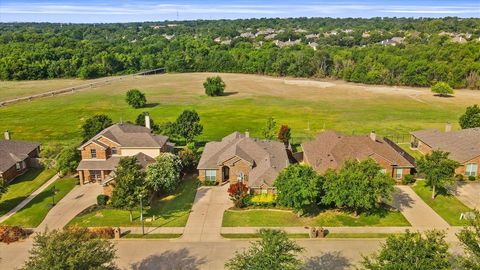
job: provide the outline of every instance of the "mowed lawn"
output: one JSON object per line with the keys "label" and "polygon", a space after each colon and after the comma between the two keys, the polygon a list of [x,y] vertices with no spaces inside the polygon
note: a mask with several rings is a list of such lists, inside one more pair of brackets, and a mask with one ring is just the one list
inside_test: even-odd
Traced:
{"label": "mowed lawn", "polygon": [[59,179],[53,183],[31,201],[24,207],[12,216],[2,223],[6,225],[15,225],[24,227],[28,228],[32,228],[36,227],[41,224],[41,223],[50,210],[52,201],[52,188],[55,188],[57,191],[55,195],[55,202],[59,201],[74,188],[78,180],[74,178],[63,178]]}
{"label": "mowed lawn", "polygon": [[0,201],[0,216],[5,214],[12,209],[31,194],[31,193],[37,189],[55,175],[55,171],[50,169],[38,169],[32,168],[24,174],[20,176],[15,179],[9,184],[7,192],[1,196]]}
{"label": "mowed lawn", "polygon": [[[181,227],[185,226],[191,209],[196,192],[198,181],[192,177],[182,182],[181,186],[172,194],[168,195],[153,203],[151,206],[144,209],[144,218],[151,218],[155,215],[155,221],[151,222],[146,222],[144,226],[161,227]],[[139,209],[133,210],[133,222],[130,224],[129,215],[129,211],[125,210],[107,208],[79,215],[72,220],[68,225],[76,225],[86,227],[113,226],[132,227],[141,226]]]}
{"label": "mowed lawn", "polygon": [[410,226],[410,224],[400,212],[386,211],[383,215],[375,214],[370,215],[362,214],[356,217],[352,214],[331,210],[325,211],[314,217],[301,217],[290,211],[261,209],[253,210],[228,210],[224,212],[222,227],[286,227],[309,226],[327,226],[331,227],[348,226]]}
{"label": "mowed lawn", "polygon": [[[40,141],[44,143],[57,142],[72,142],[79,143],[81,139],[81,126],[87,118],[100,113],[109,115],[115,122],[124,121],[134,121],[137,115],[144,111],[148,111],[156,123],[174,120],[184,109],[195,109],[199,113],[204,129],[203,134],[197,138],[204,141],[219,139],[232,132],[250,130],[252,136],[261,136],[261,131],[268,117],[274,117],[279,125],[288,124],[292,129],[293,142],[297,143],[313,136],[323,129],[332,129],[347,133],[366,134],[374,129],[379,135],[404,134],[415,129],[436,128],[443,128],[445,122],[457,123],[459,116],[465,111],[465,107],[480,102],[480,91],[459,90],[454,98],[446,98],[434,97],[428,89],[357,85],[340,81],[324,82],[278,78],[264,76],[235,74],[220,74],[227,85],[227,95],[220,97],[206,97],[202,84],[208,76],[216,75],[211,73],[187,73],[138,77],[112,82],[108,85],[88,90],[15,104],[0,108],[0,130],[11,130],[14,138]],[[137,88],[146,93],[148,108],[134,109],[128,106],[125,101],[125,92],[132,88]],[[35,81],[36,88],[45,85],[45,90],[51,90],[53,81]],[[13,84],[18,83],[18,91],[24,91],[23,82],[9,82]]]}
{"label": "mowed lawn", "polygon": [[472,211],[453,195],[443,192],[439,194],[433,200],[431,197],[432,191],[430,187],[426,186],[426,182],[423,180],[418,180],[412,188],[422,199],[424,201],[439,215],[449,224],[453,226],[460,226],[468,224],[465,220],[459,220],[461,213],[468,212]]}

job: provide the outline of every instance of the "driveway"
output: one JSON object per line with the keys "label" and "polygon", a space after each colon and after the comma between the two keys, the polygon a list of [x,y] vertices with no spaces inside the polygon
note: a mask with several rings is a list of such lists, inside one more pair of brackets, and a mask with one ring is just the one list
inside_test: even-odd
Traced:
{"label": "driveway", "polygon": [[457,184],[457,188],[455,192],[454,193],[457,198],[467,206],[470,208],[475,209],[479,209],[480,207],[480,183],[478,182],[472,182],[458,181]]}
{"label": "driveway", "polygon": [[102,193],[102,186],[98,184],[94,183],[92,184],[88,184],[81,186],[77,186],[51,209],[43,221],[35,230],[38,231],[43,231],[48,228],[48,230],[59,229],[63,228],[68,222],[85,209],[92,205],[96,204],[96,197]]}

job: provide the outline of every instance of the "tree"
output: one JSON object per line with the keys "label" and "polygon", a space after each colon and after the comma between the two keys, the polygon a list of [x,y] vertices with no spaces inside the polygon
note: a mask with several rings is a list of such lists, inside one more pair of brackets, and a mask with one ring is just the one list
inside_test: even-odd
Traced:
{"label": "tree", "polygon": [[287,234],[284,231],[268,229],[261,229],[259,232],[261,238],[262,239],[251,243],[249,249],[241,253],[236,252],[235,256],[226,263],[225,268],[231,270],[261,270],[272,269],[293,270],[302,269],[302,263],[298,258],[298,254],[302,252],[304,249],[288,238]]}
{"label": "tree", "polygon": [[281,125],[281,126],[278,133],[278,140],[282,142],[286,145],[288,145],[291,138],[291,129],[287,126],[289,125]]}
{"label": "tree", "polygon": [[209,96],[219,96],[223,95],[224,91],[224,90],[226,86],[221,77],[217,76],[213,77],[208,77],[204,83],[203,84],[203,85],[205,89],[205,93]]}
{"label": "tree", "polygon": [[440,95],[441,96],[448,96],[452,94],[454,94],[454,92],[450,85],[444,82],[439,82],[437,83],[431,87],[431,91]]}
{"label": "tree", "polygon": [[242,208],[244,205],[244,200],[245,198],[248,194],[248,187],[242,182],[238,182],[229,186],[227,193],[228,192],[230,198],[234,204],[236,208]]}
{"label": "tree", "polygon": [[273,140],[275,138],[275,134],[276,122],[274,118],[273,117],[269,117],[267,120],[266,124],[262,132],[265,139],[269,140]]}
{"label": "tree", "polygon": [[466,112],[460,117],[459,122],[460,125],[462,129],[464,129],[480,127],[480,108],[476,103],[475,105],[467,107]]}
{"label": "tree", "polygon": [[86,120],[86,121],[82,126],[83,133],[82,133],[84,140],[85,141],[86,141],[92,138],[104,129],[112,125],[113,123],[111,118],[105,115],[101,114],[102,115],[96,115]]}
{"label": "tree", "polygon": [[457,235],[457,236],[464,248],[466,256],[459,258],[460,269],[469,269],[473,270],[476,269],[480,269],[480,213],[478,210],[474,210],[474,216],[468,219],[469,223],[467,227],[466,225]]}
{"label": "tree", "polygon": [[277,196],[276,200],[278,204],[292,208],[301,215],[308,212],[317,206],[320,201],[320,197],[322,190],[322,179],[311,167],[306,165],[294,164],[290,165],[281,172],[277,178],[274,184],[277,190]]}
{"label": "tree", "polygon": [[116,251],[113,243],[105,239],[101,239],[97,238],[85,228],[74,228],[61,231],[56,230],[49,232],[38,233],[34,238],[33,248],[29,251],[30,255],[23,268],[24,270],[43,269],[112,269],[118,269],[114,263],[115,256]]}
{"label": "tree", "polygon": [[137,89],[132,89],[126,92],[126,102],[132,107],[136,109],[141,108],[145,106],[147,101],[144,93],[143,93]]}
{"label": "tree", "polygon": [[436,189],[443,188],[450,184],[454,181],[455,170],[459,165],[459,163],[448,158],[449,154],[448,152],[444,152],[440,150],[433,150],[432,153],[422,157],[422,158],[417,161],[417,167],[418,173],[425,175],[425,179],[427,184],[432,188],[432,199],[435,199],[436,193]]}
{"label": "tree", "polygon": [[354,160],[346,161],[343,167],[338,172],[331,170],[326,173],[323,187],[325,194],[322,199],[323,204],[334,204],[338,207],[345,207],[353,210],[356,216],[359,211],[370,211],[380,206],[382,200],[390,200],[394,191],[394,180],[389,176],[381,171],[382,169],[373,159],[368,159],[360,162]]}
{"label": "tree", "polygon": [[135,157],[123,157],[120,161],[115,170],[115,184],[111,199],[113,207],[125,209],[129,211],[131,223],[133,219],[132,212],[139,204],[141,199],[145,201],[148,194],[146,190],[144,181],[145,175]]}
{"label": "tree", "polygon": [[155,163],[148,165],[146,172],[146,185],[151,191],[155,192],[159,192],[161,191],[166,193],[174,191],[178,186],[180,182],[180,174],[182,169],[182,165],[181,161],[179,157],[173,154],[169,153],[161,153],[156,159]]}
{"label": "tree", "polygon": [[[145,126],[145,116],[150,114],[147,112],[142,112],[142,113],[138,115],[135,121],[135,124],[141,126]],[[154,123],[154,121],[150,116],[150,126],[152,131],[157,134],[160,133],[160,126]]]}
{"label": "tree", "polygon": [[8,190],[8,186],[5,182],[2,175],[0,173],[0,199],[4,193]]}
{"label": "tree", "polygon": [[181,149],[178,153],[178,157],[180,158],[183,168],[184,172],[190,172],[195,171],[199,161],[200,157],[195,147],[186,147]]}
{"label": "tree", "polygon": [[62,149],[56,159],[56,170],[62,174],[63,175],[70,173],[75,171],[78,166],[79,163],[81,158],[80,153],[75,146],[70,146]]}
{"label": "tree", "polygon": [[200,118],[198,114],[195,110],[184,110],[180,116],[176,119],[175,126],[175,130],[178,135],[186,140],[188,143],[193,141],[195,137],[201,134],[203,130],[203,126],[200,123]]}
{"label": "tree", "polygon": [[405,234],[389,236],[384,244],[382,244],[381,250],[369,257],[364,257],[362,263],[364,269],[375,270],[385,269],[406,270],[428,270],[451,269],[449,260],[451,256],[448,251],[448,245],[444,239],[445,237],[444,233],[436,231],[427,231],[423,237],[421,233],[412,233],[407,230]]}

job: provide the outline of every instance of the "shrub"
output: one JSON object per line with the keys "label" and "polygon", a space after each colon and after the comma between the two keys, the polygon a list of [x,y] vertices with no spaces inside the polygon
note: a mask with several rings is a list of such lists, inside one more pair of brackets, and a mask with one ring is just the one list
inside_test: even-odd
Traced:
{"label": "shrub", "polygon": [[70,146],[62,149],[56,159],[56,170],[62,174],[63,175],[65,175],[72,172],[75,172],[81,158],[80,153],[75,146]]}
{"label": "shrub", "polygon": [[109,199],[109,196],[102,194],[101,194],[97,196],[97,204],[100,206],[106,206]]}
{"label": "shrub", "polygon": [[208,77],[204,83],[203,84],[205,91],[205,93],[209,96],[219,96],[223,95],[225,87],[226,86],[221,77],[217,76],[215,77]]}
{"label": "shrub", "polygon": [[203,180],[203,185],[206,186],[213,186],[217,185],[217,182],[213,180],[205,180],[204,182]]}
{"label": "shrub", "polygon": [[111,227],[96,227],[92,228],[89,228],[89,232],[91,233],[93,237],[105,239],[113,239],[114,237],[114,229]]}
{"label": "shrub", "polygon": [[18,241],[18,240],[26,238],[28,235],[27,231],[18,226],[6,226],[0,225],[0,242],[6,243],[7,244]]}
{"label": "shrub", "polygon": [[441,96],[447,96],[451,94],[454,94],[454,92],[450,85],[447,83],[443,82],[439,82],[437,83],[431,87],[431,91],[440,95]]}
{"label": "shrub", "polygon": [[402,184],[406,185],[411,184],[415,182],[415,179],[413,175],[407,174],[409,175],[405,175],[405,176],[402,180]]}
{"label": "shrub", "polygon": [[247,195],[248,197],[248,188],[244,183],[240,182],[237,183],[232,185],[228,188],[228,193],[236,208],[241,208],[245,206],[244,200]]}
{"label": "shrub", "polygon": [[465,180],[463,175],[461,174],[456,174],[455,176],[455,180],[460,181],[464,181]]}
{"label": "shrub", "polygon": [[468,179],[470,181],[475,181],[476,179],[476,177],[474,176],[469,176]]}
{"label": "shrub", "polygon": [[276,207],[276,203],[275,198],[276,200],[276,195],[274,194],[258,194],[256,195],[250,195],[245,197],[244,202],[245,206],[263,207],[268,208]]}
{"label": "shrub", "polygon": [[147,101],[146,100],[145,94],[140,91],[137,89],[132,89],[128,91],[126,95],[126,100],[129,105],[135,109],[144,107],[145,106]]}

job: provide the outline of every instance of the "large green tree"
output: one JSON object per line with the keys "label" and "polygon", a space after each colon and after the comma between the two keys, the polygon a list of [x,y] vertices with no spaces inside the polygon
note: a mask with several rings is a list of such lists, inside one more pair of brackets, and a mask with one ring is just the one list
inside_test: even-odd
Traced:
{"label": "large green tree", "polygon": [[273,117],[269,117],[266,122],[265,126],[262,131],[264,138],[268,140],[273,140],[275,137],[276,122],[274,118]]}
{"label": "large green tree", "polygon": [[169,153],[161,153],[156,159],[155,163],[148,165],[146,172],[146,176],[145,181],[147,187],[154,192],[164,192],[166,193],[174,191],[178,186],[180,182],[182,166],[181,161],[179,157],[173,154]]}
{"label": "large green tree", "polygon": [[203,131],[203,127],[200,123],[200,118],[198,114],[195,110],[184,110],[179,116],[176,120],[175,125],[175,133],[186,140],[188,142],[192,142],[196,136],[200,135]]}
{"label": "large green tree", "polygon": [[459,122],[460,125],[462,129],[475,128],[480,127],[480,107],[476,104],[471,106],[467,107],[466,112],[460,117]]}
{"label": "large green tree", "polygon": [[281,205],[292,208],[301,215],[315,209],[318,205],[320,201],[320,196],[322,192],[322,177],[317,174],[311,167],[306,165],[293,164],[281,171],[274,184],[277,190],[277,194],[276,201]]}
{"label": "large green tree", "polygon": [[63,175],[70,173],[75,171],[78,165],[81,158],[80,153],[75,146],[68,146],[64,148],[60,151],[60,152],[56,159],[56,170],[62,174]]}
{"label": "large green tree", "polygon": [[29,270],[55,270],[72,269],[85,270],[89,269],[106,270],[118,269],[114,262],[116,255],[116,251],[113,243],[107,240],[95,238],[87,229],[74,228],[61,231],[53,230],[55,231],[39,233],[35,235],[33,243],[33,248],[29,251],[30,255],[22,269]]}
{"label": "large green tree", "polygon": [[379,207],[382,201],[390,200],[394,191],[394,180],[389,176],[382,172],[382,168],[373,159],[369,159],[358,162],[354,160],[346,161],[342,168],[338,171],[331,170],[326,173],[323,187],[325,194],[322,198],[322,202],[326,204],[334,204],[338,207],[345,207],[352,210],[357,214],[361,211],[369,211]]}
{"label": "large green tree", "polygon": [[419,173],[425,176],[426,183],[431,187],[432,191],[432,199],[435,199],[437,189],[442,188],[446,188],[450,184],[454,182],[455,169],[459,166],[459,163],[448,158],[449,154],[450,153],[439,150],[435,150],[430,154],[424,156],[417,161],[417,169]]}
{"label": "large green tree", "polygon": [[106,115],[100,114],[101,115],[96,115],[92,117],[88,118],[82,126],[82,134],[84,141],[86,141],[92,138],[104,129],[112,125],[113,123],[111,118]]}
{"label": "large green tree", "polygon": [[245,251],[241,253],[237,252],[235,256],[226,263],[225,268],[231,270],[265,270],[269,269],[298,270],[302,268],[302,263],[298,257],[298,256],[304,249],[301,247],[292,240],[290,240],[285,232],[277,230],[265,229],[261,229],[259,232],[261,238],[262,239],[251,243],[251,246]]}
{"label": "large green tree", "polygon": [[474,210],[474,215],[468,219],[468,226],[465,226],[457,235],[457,236],[465,251],[465,256],[459,258],[459,265],[460,269],[476,270],[480,269],[480,214],[478,210]]}
{"label": "large green tree", "polygon": [[141,108],[145,106],[147,102],[146,98],[144,93],[137,89],[132,89],[126,92],[126,102],[132,107],[138,109],[136,108]]}
{"label": "large green tree", "polygon": [[208,77],[204,83],[203,84],[203,85],[205,89],[205,93],[209,96],[219,96],[223,95],[226,86],[224,82],[220,76],[216,76],[214,77]]}
{"label": "large green tree", "polygon": [[444,270],[451,269],[450,259],[451,255],[448,250],[448,245],[446,242],[444,233],[437,231],[427,231],[424,236],[418,232],[412,233],[408,231],[405,234],[389,236],[386,241],[381,247],[379,252],[374,254],[369,257],[364,257],[362,264],[364,269],[373,270]]}

